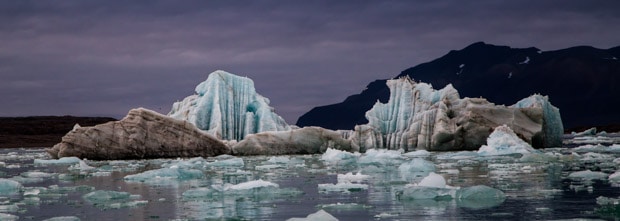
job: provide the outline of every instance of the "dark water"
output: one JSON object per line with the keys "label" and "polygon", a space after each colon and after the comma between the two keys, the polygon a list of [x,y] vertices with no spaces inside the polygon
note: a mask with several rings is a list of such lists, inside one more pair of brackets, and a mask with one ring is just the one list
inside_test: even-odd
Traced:
{"label": "dark water", "polygon": [[[419,182],[425,174],[407,173],[399,170],[399,166],[416,157],[403,155],[383,160],[376,158],[363,162],[359,157],[351,163],[331,163],[321,160],[321,155],[287,156],[278,158],[262,157],[242,157],[243,165],[218,166],[210,163],[217,161],[227,162],[225,158],[193,159],[166,159],[142,161],[85,161],[91,168],[67,165],[34,164],[34,159],[49,159],[42,149],[0,149],[1,172],[0,178],[18,180],[24,186],[19,192],[0,196],[0,213],[16,215],[21,220],[41,220],[62,216],[75,216],[83,220],[283,220],[293,217],[305,217],[322,209],[340,220],[549,220],[583,218],[590,219],[618,220],[616,207],[597,204],[596,198],[602,196],[617,199],[620,195],[620,187],[606,177],[598,179],[568,179],[572,172],[588,170],[611,174],[619,169],[618,161],[614,161],[620,154],[612,146],[599,148],[592,153],[565,148],[543,150],[543,155],[553,157],[535,160],[522,158],[519,154],[500,157],[477,157],[467,153],[434,153],[422,158],[435,164],[437,173],[444,177],[448,185],[458,187],[485,185],[502,190],[507,198],[503,201],[482,200],[464,201],[451,199],[437,200],[404,200],[399,197],[406,184]],[[265,193],[252,192],[235,194],[192,197],[182,196],[185,191],[200,188],[213,188],[227,184],[236,184],[259,179],[278,184],[279,188],[269,190]],[[205,176],[200,178],[186,177],[178,179],[158,178],[141,182],[131,182],[123,178],[128,175],[150,170],[175,166],[185,162],[195,162],[191,167],[200,170]],[[319,188],[319,184],[337,184],[337,174],[345,174],[349,172],[359,172],[370,177],[361,182],[366,188],[337,191],[325,191]],[[123,199],[110,202],[95,202],[87,200],[82,196],[97,190],[110,190],[138,195],[130,199]]]}

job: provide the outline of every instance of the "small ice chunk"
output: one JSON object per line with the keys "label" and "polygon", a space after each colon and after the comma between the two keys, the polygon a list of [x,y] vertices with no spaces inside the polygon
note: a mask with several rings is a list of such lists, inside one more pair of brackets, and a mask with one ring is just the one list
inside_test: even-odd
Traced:
{"label": "small ice chunk", "polygon": [[357,192],[359,191],[368,189],[368,185],[366,184],[343,182],[344,183],[330,184],[332,183],[324,184],[318,184],[318,187],[319,191],[324,192]]}
{"label": "small ice chunk", "polygon": [[594,172],[590,170],[585,170],[587,171],[583,171],[573,172],[569,174],[568,178],[575,179],[594,180],[602,180],[607,178],[608,176],[608,174],[601,172]]}
{"label": "small ice chunk", "polygon": [[335,149],[329,148],[328,148],[325,153],[321,156],[321,160],[325,161],[330,164],[334,164],[343,165],[352,164],[356,162],[358,158],[361,154],[357,152],[356,153],[352,153]]}
{"label": "small ice chunk", "polygon": [[170,168],[160,168],[162,169],[151,170],[136,174],[124,176],[124,181],[135,182],[140,182],[155,181],[160,179],[179,180],[183,180],[200,179],[206,177],[202,171],[194,169]]}
{"label": "small ice chunk", "polygon": [[400,195],[400,199],[405,200],[448,200],[454,198],[457,189],[447,188],[443,188],[423,186],[407,185],[403,191]]}
{"label": "small ice chunk", "polygon": [[278,184],[267,181],[265,181],[261,179],[257,180],[251,181],[241,183],[228,187],[227,190],[246,190],[258,188],[271,187],[279,188]]}
{"label": "small ice chunk", "polygon": [[267,161],[268,163],[275,164],[287,164],[291,161],[289,157],[287,156],[271,156]]}
{"label": "small ice chunk", "polygon": [[367,210],[368,208],[372,208],[372,206],[364,205],[366,204],[350,203],[343,203],[337,202],[339,203],[325,204],[321,204],[317,205],[317,207],[322,209],[339,210]]}
{"label": "small ice chunk", "polygon": [[36,171],[31,171],[29,172],[25,172],[20,174],[20,176],[28,178],[49,178],[54,176],[56,174],[52,173],[48,173]]}
{"label": "small ice chunk", "polygon": [[140,206],[145,205],[149,202],[145,200],[136,200],[141,197],[138,195],[133,195],[127,192],[108,191],[104,190],[97,190],[99,191],[94,191],[87,194],[83,195],[83,199],[94,205],[99,208],[104,209],[115,209]]}
{"label": "small ice chunk", "polygon": [[402,150],[373,149],[369,149],[360,157],[358,162],[361,164],[384,165],[397,164],[401,162],[402,158]]}
{"label": "small ice chunk", "polygon": [[55,217],[43,220],[44,221],[80,221],[81,219],[75,216],[61,216],[59,217]]}
{"label": "small ice chunk", "polygon": [[376,215],[373,217],[379,219],[386,218],[391,218],[399,216],[398,214],[393,214],[385,212],[383,212],[381,213]]}
{"label": "small ice chunk", "polygon": [[399,170],[401,173],[418,172],[431,172],[436,171],[436,167],[435,164],[429,161],[423,159],[417,158],[415,158],[410,161],[404,163],[399,166]]}
{"label": "small ice chunk", "polygon": [[491,133],[487,139],[487,144],[480,147],[478,154],[482,156],[488,156],[507,155],[519,153],[522,154],[537,153],[538,151],[533,148],[526,142],[520,139],[508,126],[505,125],[496,127],[494,131]]}
{"label": "small ice chunk", "polygon": [[370,176],[368,175],[364,175],[359,172],[355,174],[354,174],[351,172],[350,172],[346,174],[338,174],[337,177],[338,183],[343,183],[347,182],[352,183],[359,183],[370,178]]}
{"label": "small ice chunk", "polygon": [[39,165],[58,164],[76,164],[80,162],[81,161],[79,158],[75,157],[63,157],[59,159],[44,160],[46,159],[35,159],[34,162],[35,165],[39,164]]}
{"label": "small ice chunk", "polygon": [[596,198],[596,201],[598,205],[619,205],[620,203],[620,198],[613,198],[601,196],[600,196]]}
{"label": "small ice chunk", "polygon": [[579,132],[572,132],[571,135],[576,136],[591,136],[596,135],[597,131],[597,128],[595,127],[593,127],[586,130]]}
{"label": "small ice chunk", "polygon": [[402,154],[403,156],[408,157],[427,157],[431,155],[431,153],[429,151],[425,150],[418,150],[410,152],[409,152]]}
{"label": "small ice chunk", "polygon": [[19,219],[19,216],[13,215],[12,214],[0,213],[0,220],[5,221],[15,221]]}
{"label": "small ice chunk", "polygon": [[457,198],[460,199],[505,199],[505,195],[503,191],[490,187],[483,185],[476,185],[478,186],[474,186],[462,188],[457,191]]}
{"label": "small ice chunk", "polygon": [[620,182],[620,171],[616,171],[616,172],[608,176],[608,180],[611,182],[618,183]]}
{"label": "small ice chunk", "polygon": [[244,166],[244,162],[242,158],[237,157],[233,158],[224,160],[219,160],[208,164],[209,166],[220,167],[242,167]]}
{"label": "small ice chunk", "polygon": [[446,181],[444,177],[440,175],[433,172],[430,172],[428,176],[424,177],[418,184],[418,186],[432,187],[441,188],[445,188],[446,186]]}
{"label": "small ice chunk", "polygon": [[19,192],[22,188],[22,186],[19,182],[12,180],[1,178],[0,179],[0,195],[11,195],[19,193]]}
{"label": "small ice chunk", "polygon": [[338,221],[338,219],[333,216],[325,211],[324,210],[320,210],[315,213],[309,214],[307,217],[303,218],[292,218],[286,220],[288,221]]}

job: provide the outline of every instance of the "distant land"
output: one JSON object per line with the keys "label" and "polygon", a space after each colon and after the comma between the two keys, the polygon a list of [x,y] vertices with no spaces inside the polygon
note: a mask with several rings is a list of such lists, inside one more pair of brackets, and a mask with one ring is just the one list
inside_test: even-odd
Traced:
{"label": "distant land", "polygon": [[[551,103],[559,108],[566,131],[577,130],[598,126],[600,131],[604,130],[617,131],[620,124],[620,115],[617,111],[620,107],[620,46],[608,49],[602,49],[586,46],[581,46],[552,51],[542,51],[536,48],[514,48],[477,42],[468,46],[461,50],[454,50],[439,58],[404,70],[396,78],[406,75],[417,81],[430,83],[438,90],[450,83],[457,89],[462,97],[483,97],[496,104],[512,105],[519,100],[535,93],[549,96]],[[349,96],[343,102],[314,108],[300,117],[297,122],[297,126],[318,126],[330,129],[353,129],[354,125],[366,124],[365,113],[378,101],[386,103],[390,92],[385,84],[386,80],[377,80],[372,82],[359,94]]]}
{"label": "distant land", "polygon": [[86,117],[64,116],[35,116],[31,117],[0,117],[0,148],[36,147],[50,147],[60,142],[62,137],[73,128],[76,123],[82,126],[91,126],[116,120],[117,119],[106,117]]}

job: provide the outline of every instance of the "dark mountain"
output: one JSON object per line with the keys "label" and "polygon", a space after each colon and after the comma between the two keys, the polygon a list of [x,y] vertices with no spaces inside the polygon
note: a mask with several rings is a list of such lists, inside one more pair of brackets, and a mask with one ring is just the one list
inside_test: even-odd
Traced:
{"label": "dark mountain", "polygon": [[[457,51],[452,51],[438,59],[405,70],[396,77],[407,75],[415,80],[430,83],[438,90],[450,83],[457,89],[462,97],[483,97],[497,104],[510,105],[532,94],[537,93],[550,96],[550,102],[560,109],[565,128],[599,125],[620,124],[620,115],[617,111],[620,107],[620,46],[606,50],[585,46],[574,47],[560,50],[543,52],[536,48],[528,48],[518,49],[505,46],[497,46],[478,42]],[[341,103],[317,107],[300,117],[297,126],[319,126],[331,129],[352,129],[355,125],[367,123],[364,113],[371,108],[376,101],[386,102],[389,96],[389,90],[385,84],[385,80],[378,80],[369,84],[367,88],[359,94],[351,96]]]}
{"label": "dark mountain", "polygon": [[0,117],[0,148],[29,147],[50,147],[55,144],[60,142],[62,137],[73,128],[76,123],[82,126],[91,126],[117,120],[113,118],[103,117],[85,117],[63,116],[34,116],[32,117]]}

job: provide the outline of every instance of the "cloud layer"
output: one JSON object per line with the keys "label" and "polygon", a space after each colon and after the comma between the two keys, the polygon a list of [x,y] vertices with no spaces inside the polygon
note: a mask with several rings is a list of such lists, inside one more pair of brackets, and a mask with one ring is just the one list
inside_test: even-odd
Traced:
{"label": "cloud layer", "polygon": [[504,2],[488,0],[468,2],[457,1],[174,1],[0,1],[0,116],[51,115],[97,115],[123,117],[130,108],[143,106],[166,114],[173,102],[193,93],[193,88],[211,72],[220,69],[254,79],[258,92],[271,99],[273,107],[290,123],[294,123],[299,116],[313,107],[341,101],[348,95],[360,92],[371,80],[390,78],[407,68],[436,58],[451,50],[460,49],[476,41],[515,47],[537,47],[545,51],[580,45],[608,48],[619,45],[620,3],[616,1],[556,1],[526,1]]}

